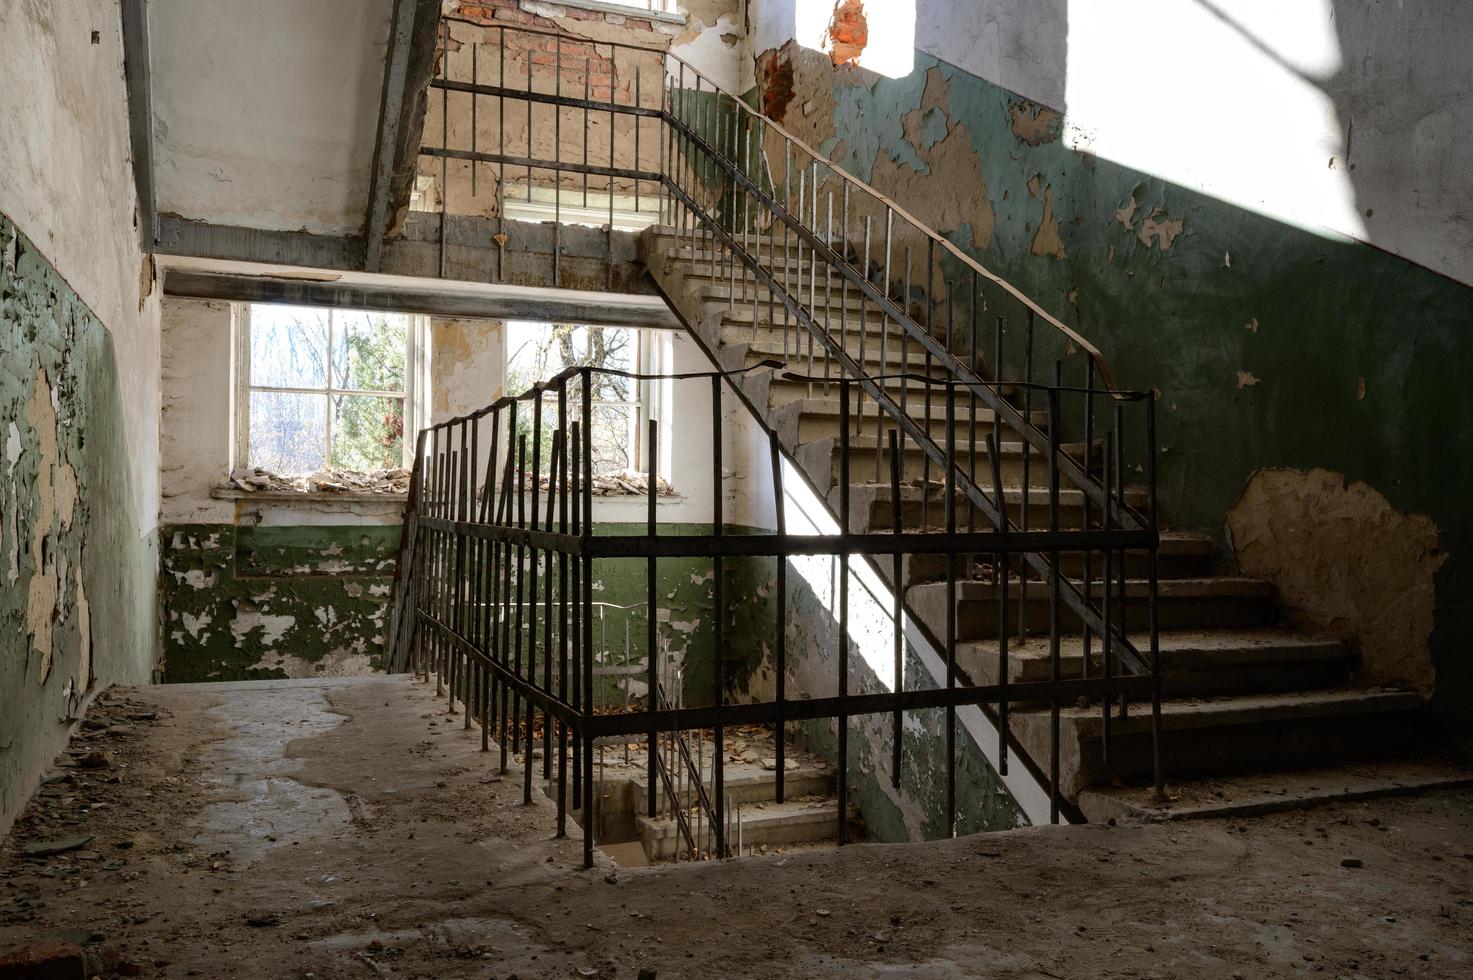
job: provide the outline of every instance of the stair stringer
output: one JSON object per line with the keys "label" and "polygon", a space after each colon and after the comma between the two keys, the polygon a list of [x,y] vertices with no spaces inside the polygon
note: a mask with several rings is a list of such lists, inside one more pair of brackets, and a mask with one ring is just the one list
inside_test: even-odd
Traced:
{"label": "stair stringer", "polygon": [[[792,529],[806,520],[814,524],[814,533],[838,535],[839,517],[831,501],[838,484],[833,475],[831,440],[817,440],[806,447],[798,441],[800,411],[793,405],[770,406],[769,396],[774,370],[758,368],[731,379],[750,412],[777,435],[783,454],[803,479],[785,481],[785,514]],[[721,370],[741,371],[747,367],[748,345],[721,343],[721,306],[707,303],[706,281],[682,274],[679,262],[672,262],[661,245],[670,241],[668,229],[650,228],[640,235],[639,252],[660,294],[712,362]],[[1050,792],[1037,764],[1025,755],[1015,737],[1009,739],[1007,773],[1001,773],[1001,731],[989,713],[977,706],[961,706],[955,711],[960,730],[981,755],[1029,824],[1040,825],[1050,823]],[[904,641],[934,685],[943,686],[946,672],[943,648],[935,641],[936,626],[925,622],[902,600]],[[851,611],[855,596],[874,595],[885,610],[893,608],[894,590],[886,575],[869,561],[851,564]],[[1075,822],[1067,809],[1059,814],[1062,821]]]}

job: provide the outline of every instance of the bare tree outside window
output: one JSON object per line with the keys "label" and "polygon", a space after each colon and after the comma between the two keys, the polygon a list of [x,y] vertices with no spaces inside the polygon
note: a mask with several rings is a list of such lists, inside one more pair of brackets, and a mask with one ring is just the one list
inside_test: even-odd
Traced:
{"label": "bare tree outside window", "polygon": [[[644,338],[642,330],[560,323],[512,322],[507,324],[507,392],[520,393],[570,367],[590,367],[631,372],[641,371]],[[638,472],[642,467],[640,422],[644,406],[641,383],[631,378],[595,371],[592,376],[592,459],[595,475],[619,475]],[[543,399],[540,469],[545,472],[551,456],[552,432],[558,427],[556,395],[550,394]],[[525,405],[519,410],[518,432],[527,436],[529,452],[534,443],[532,411]],[[570,421],[581,419],[581,387],[575,383],[568,388]]]}
{"label": "bare tree outside window", "polygon": [[394,469],[403,467],[412,318],[402,314],[321,309],[257,304],[249,308],[247,453],[249,465],[281,474],[304,474],[330,468],[354,473]]}

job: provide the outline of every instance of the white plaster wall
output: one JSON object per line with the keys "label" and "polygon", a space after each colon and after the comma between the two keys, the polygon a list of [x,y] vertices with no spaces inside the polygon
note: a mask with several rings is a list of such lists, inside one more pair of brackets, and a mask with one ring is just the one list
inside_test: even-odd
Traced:
{"label": "white plaster wall", "polygon": [[736,4],[729,2],[722,4],[691,5],[686,29],[672,41],[670,52],[682,59],[719,88],[730,94],[740,95],[743,90],[741,73],[744,32],[743,19],[739,10],[720,7],[735,8]]}
{"label": "white plaster wall", "polygon": [[[1473,283],[1473,75],[1473,5],[1461,0],[1369,4],[1359,0],[1303,0],[1289,5],[1253,0],[1141,0],[1105,5],[1075,1],[1069,7],[1066,97],[1073,141],[1079,147],[1291,223],[1330,230],[1361,239],[1462,281]],[[1148,25],[1149,51],[1140,25]]]}
{"label": "white plaster wall", "polygon": [[[1473,51],[1473,5],[1461,0],[1368,3],[1363,0],[1301,0],[1288,4],[1251,0],[957,0],[869,0],[888,17],[914,4],[915,48],[1041,104],[1066,111],[1070,145],[1295,225],[1357,238],[1462,281],[1473,284]],[[752,58],[791,40],[819,49],[829,0],[752,0]],[[887,38],[871,29],[871,47]]]}
{"label": "white plaster wall", "polygon": [[159,306],[151,262],[140,250],[132,168],[119,3],[114,0],[55,0],[45,3],[0,2],[0,209],[35,243],[111,333],[123,397],[123,426],[131,464],[129,475],[138,535],[150,534],[156,525],[158,493],[159,349]]}
{"label": "white plaster wall", "polygon": [[366,210],[392,0],[253,0],[248,4],[223,0],[150,0],[157,192],[160,211],[221,224],[333,234],[360,233]]}
{"label": "white plaster wall", "polygon": [[222,483],[229,470],[232,423],[232,335],[235,310],[232,303],[184,300],[172,297],[163,301],[162,320],[160,461],[161,477],[160,523],[165,524],[190,523],[228,523],[235,517],[231,501],[212,499],[209,491]]}

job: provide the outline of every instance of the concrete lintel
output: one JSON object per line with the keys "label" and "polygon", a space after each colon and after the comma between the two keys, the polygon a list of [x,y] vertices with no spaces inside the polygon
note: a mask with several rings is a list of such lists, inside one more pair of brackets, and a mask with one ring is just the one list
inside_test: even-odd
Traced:
{"label": "concrete lintel", "polygon": [[469,283],[445,283],[432,286],[334,281],[326,282],[279,277],[206,272],[173,268],[166,270],[164,285],[165,295],[187,298],[251,302],[273,302],[355,309],[389,310],[445,317],[544,320],[671,329],[680,328],[679,321],[660,297],[618,293],[602,293],[549,288]]}
{"label": "concrete lintel", "polygon": [[306,232],[270,230],[212,224],[167,214],[160,217],[160,229],[156,251],[166,255],[193,256],[216,259],[283,264],[302,267],[345,271],[362,269],[364,246],[361,238],[310,234]]}

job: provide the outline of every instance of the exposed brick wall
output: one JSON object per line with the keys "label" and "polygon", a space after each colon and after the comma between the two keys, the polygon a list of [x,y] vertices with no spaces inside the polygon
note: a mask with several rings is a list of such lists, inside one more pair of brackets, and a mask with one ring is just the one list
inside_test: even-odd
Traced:
{"label": "exposed brick wall", "polygon": [[832,63],[836,66],[854,65],[868,43],[867,19],[861,0],[838,0],[829,28],[830,54]]}
{"label": "exposed brick wall", "polygon": [[[519,0],[479,0],[460,4],[455,15],[492,27],[506,26],[504,41],[508,67],[515,61],[521,81],[525,85],[526,57],[530,57],[536,88],[549,91],[555,84],[554,73],[560,75],[563,94],[581,96],[586,78],[591,99],[632,100],[634,67],[639,62],[643,76],[640,83],[645,92],[656,91],[662,78],[649,57],[641,57],[632,52],[613,55],[609,44],[564,37],[560,42],[556,39],[513,30],[520,27],[578,35],[578,22],[594,22],[641,36],[619,40],[660,49],[668,48],[668,35],[656,31],[651,20],[633,9],[627,14],[612,14],[573,7],[557,7],[564,13],[556,19],[524,10]],[[501,44],[500,33],[486,33],[482,43]],[[453,51],[466,39],[450,40]],[[508,85],[518,84],[508,77]]]}

